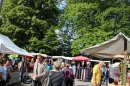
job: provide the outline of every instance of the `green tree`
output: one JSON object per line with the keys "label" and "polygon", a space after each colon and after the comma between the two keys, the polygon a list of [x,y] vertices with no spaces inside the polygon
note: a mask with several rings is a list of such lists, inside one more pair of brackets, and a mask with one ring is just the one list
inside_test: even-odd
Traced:
{"label": "green tree", "polygon": [[122,32],[126,34],[128,36],[130,36],[130,30],[129,32],[130,26],[130,4],[129,0],[124,0],[126,1],[120,0],[108,0],[110,1],[104,0],[67,0],[66,9],[65,7],[64,14],[60,16],[64,25],[68,25],[71,30],[74,30],[75,33],[74,34],[75,38],[71,45],[72,51],[72,55],[79,55],[81,50],[82,49],[98,44],[110,39],[120,32]]}
{"label": "green tree", "polygon": [[3,4],[2,13],[2,21],[3,23],[0,29],[1,33],[6,35],[12,39],[12,41],[20,47],[21,47],[31,52],[39,52],[49,54],[56,54],[60,46],[59,47],[59,42],[55,33],[55,29],[57,29],[58,21],[59,23],[59,18],[58,18],[62,10],[61,11],[58,7],[59,3],[60,0],[4,0]]}

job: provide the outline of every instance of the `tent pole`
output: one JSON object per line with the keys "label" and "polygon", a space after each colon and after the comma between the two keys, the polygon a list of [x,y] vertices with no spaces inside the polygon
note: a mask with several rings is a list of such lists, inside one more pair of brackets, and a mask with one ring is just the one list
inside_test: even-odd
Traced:
{"label": "tent pole", "polygon": [[127,81],[126,80],[126,73],[127,69],[126,71],[127,67],[127,41],[124,37],[124,54],[125,52],[124,61],[124,81],[123,86],[126,86]]}
{"label": "tent pole", "polygon": [[126,78],[127,64],[127,53],[124,57],[124,81],[123,86],[126,86],[127,81]]}

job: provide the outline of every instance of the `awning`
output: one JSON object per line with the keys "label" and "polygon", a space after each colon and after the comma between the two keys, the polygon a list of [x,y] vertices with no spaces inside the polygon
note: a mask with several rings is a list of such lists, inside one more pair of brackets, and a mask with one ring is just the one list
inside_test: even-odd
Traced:
{"label": "awning", "polygon": [[40,55],[39,54],[43,56],[44,57],[48,57],[48,55],[40,53],[29,53],[34,56],[36,55]]}
{"label": "awning", "polygon": [[102,43],[97,45],[93,46],[92,47],[81,50],[81,53],[87,53],[93,55],[94,55],[100,58],[100,57],[105,58],[122,57],[123,59],[124,55],[123,57],[124,53],[124,48],[125,44],[124,40],[126,40],[127,44],[126,49],[127,49],[127,53],[130,53],[130,38],[129,38],[122,33],[121,32],[118,34],[113,38],[108,41]]}
{"label": "awning", "polygon": [[34,57],[32,55],[25,50],[21,48],[20,48],[11,41],[8,37],[1,34],[0,35],[0,52],[3,53],[10,54],[14,54],[12,53],[22,55]]}

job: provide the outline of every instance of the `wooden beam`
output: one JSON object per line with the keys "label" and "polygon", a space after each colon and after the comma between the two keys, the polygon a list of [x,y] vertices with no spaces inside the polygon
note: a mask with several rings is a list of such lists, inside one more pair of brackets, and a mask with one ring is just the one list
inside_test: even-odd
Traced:
{"label": "wooden beam", "polygon": [[127,65],[127,40],[128,39],[124,38],[124,52],[126,55],[124,57],[124,81],[123,86],[126,86],[126,80],[127,82],[126,77]]}

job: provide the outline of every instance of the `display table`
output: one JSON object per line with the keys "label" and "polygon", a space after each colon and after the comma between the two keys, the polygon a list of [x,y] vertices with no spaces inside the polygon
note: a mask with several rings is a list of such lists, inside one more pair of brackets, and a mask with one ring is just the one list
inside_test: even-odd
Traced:
{"label": "display table", "polygon": [[19,75],[21,73],[17,72],[12,72],[14,73],[10,73],[11,77],[10,82],[7,83],[6,86],[9,85],[14,84],[18,82],[20,82]]}

